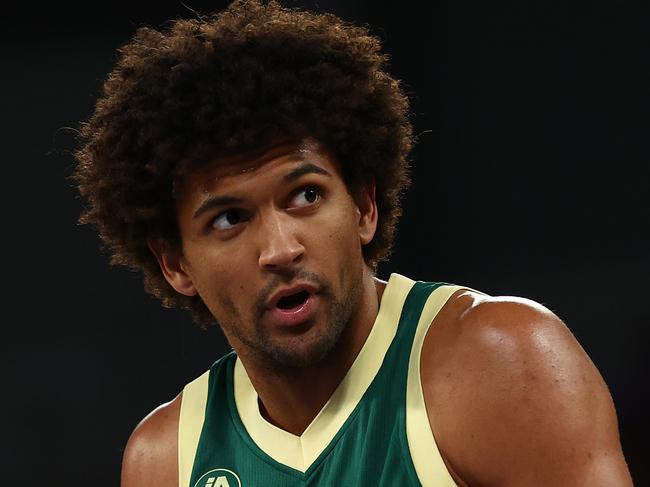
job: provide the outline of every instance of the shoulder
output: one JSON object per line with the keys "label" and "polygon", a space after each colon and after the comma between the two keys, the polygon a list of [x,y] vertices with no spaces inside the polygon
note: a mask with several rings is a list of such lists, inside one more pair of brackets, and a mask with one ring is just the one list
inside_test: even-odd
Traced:
{"label": "shoulder", "polygon": [[[546,307],[528,299],[513,297],[488,297],[469,291],[461,291],[455,294],[436,319],[425,341],[421,366],[425,398],[432,428],[445,459],[460,476],[471,484],[530,485],[532,477],[544,485],[627,485],[629,478],[621,450],[613,402],[606,386],[595,366],[562,321]],[[608,475],[609,484],[597,475]]]}
{"label": "shoulder", "polygon": [[484,375],[493,369],[510,374],[531,373],[537,369],[543,375],[553,373],[553,369],[561,365],[572,370],[574,365],[580,368],[594,368],[589,358],[560,318],[543,305],[529,299],[509,296],[491,297],[467,290],[460,290],[454,294],[436,318],[426,339],[423,351],[427,358],[435,359],[434,367],[424,370],[431,372],[452,365],[465,376],[481,371]]}
{"label": "shoulder", "polygon": [[[440,327],[446,327],[447,337],[456,351],[470,349],[472,354],[479,354],[476,359],[493,360],[501,360],[509,357],[508,361],[516,356],[523,358],[523,355],[533,352],[534,356],[552,354],[556,359],[559,352],[567,348],[578,355],[585,356],[584,352],[560,318],[544,306],[532,300],[520,297],[506,296],[493,297],[462,289],[453,296],[449,305],[450,313]],[[523,365],[525,361],[517,362]]]}
{"label": "shoulder", "polygon": [[122,468],[121,487],[178,487],[178,425],[182,395],[178,395],[174,400],[157,408],[142,420],[134,430],[127,443],[124,454]]}
{"label": "shoulder", "polygon": [[462,290],[454,294],[439,316],[439,323],[434,322],[431,333],[438,339],[425,342],[426,351],[443,359],[438,365],[454,365],[457,369],[462,365],[462,373],[466,376],[477,373],[484,374],[494,371],[500,374],[500,382],[509,378],[516,378],[519,383],[523,378],[528,382],[547,377],[566,380],[572,379],[571,371],[587,369],[591,372],[595,369],[588,356],[559,317],[543,305],[529,299],[509,296],[492,297],[466,290]]}

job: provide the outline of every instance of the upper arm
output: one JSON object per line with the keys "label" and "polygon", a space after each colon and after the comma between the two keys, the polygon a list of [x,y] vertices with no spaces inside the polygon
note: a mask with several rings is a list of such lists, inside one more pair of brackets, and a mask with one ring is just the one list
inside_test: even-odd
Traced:
{"label": "upper arm", "polygon": [[178,425],[181,398],[180,394],[176,399],[159,407],[142,420],[130,436],[125,449],[122,466],[121,481],[121,487],[178,487]]}
{"label": "upper arm", "polygon": [[594,365],[566,327],[554,314],[534,302],[517,298],[479,298],[464,311],[452,326],[440,327],[435,344],[427,337],[422,361],[425,397],[432,427],[445,458],[459,476],[471,485],[526,486],[532,485],[575,486],[607,486],[632,485],[622,452],[613,402],[606,385]]}

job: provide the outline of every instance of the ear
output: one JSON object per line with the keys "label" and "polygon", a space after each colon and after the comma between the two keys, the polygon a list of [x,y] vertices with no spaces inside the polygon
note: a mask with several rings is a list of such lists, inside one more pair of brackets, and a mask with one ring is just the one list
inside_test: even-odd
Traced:
{"label": "ear", "polygon": [[163,274],[168,283],[178,292],[186,296],[193,296],[197,294],[197,291],[190,276],[187,271],[180,251],[161,241],[155,240],[148,240],[147,243],[150,250],[156,258]]}
{"label": "ear", "polygon": [[372,241],[377,230],[378,214],[375,191],[375,183],[372,181],[366,184],[362,184],[355,200],[359,213],[359,235],[361,244],[366,245]]}

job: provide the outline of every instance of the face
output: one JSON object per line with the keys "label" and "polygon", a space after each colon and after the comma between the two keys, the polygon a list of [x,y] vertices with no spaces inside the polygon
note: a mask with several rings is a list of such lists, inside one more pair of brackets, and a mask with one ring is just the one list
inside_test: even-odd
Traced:
{"label": "face", "polygon": [[164,274],[176,290],[187,295],[198,294],[218,321],[230,343],[239,354],[272,365],[305,366],[317,363],[335,349],[347,327],[353,326],[360,301],[365,266],[361,247],[371,241],[376,228],[376,207],[373,188],[366,188],[353,198],[348,192],[338,163],[312,139],[297,143],[277,146],[255,156],[220,159],[187,176],[180,186],[177,209],[177,217],[183,245],[182,255],[157,253]]}

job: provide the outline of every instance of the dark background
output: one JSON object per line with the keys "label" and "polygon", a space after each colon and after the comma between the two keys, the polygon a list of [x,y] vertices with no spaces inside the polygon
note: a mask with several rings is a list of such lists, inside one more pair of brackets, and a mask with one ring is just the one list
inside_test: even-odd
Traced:
{"label": "dark background", "polygon": [[[413,188],[408,195],[393,258],[381,267],[381,278],[394,270],[416,279],[456,282],[494,294],[512,294],[539,300],[563,318],[599,368],[611,390],[618,410],[622,443],[637,486],[650,485],[647,442],[649,405],[647,344],[649,336],[647,225],[650,209],[648,157],[650,18],[647,2],[569,2],[557,0],[470,2],[459,0],[428,2],[319,1],[285,3],[330,11],[352,21],[369,24],[392,56],[390,68],[411,95],[415,128],[420,140],[413,154]],[[141,25],[161,26],[167,19],[194,15],[178,1],[159,1],[152,7],[139,2],[4,4],[0,22],[2,144],[3,272],[2,367],[4,432],[0,476],[3,485],[16,485],[35,476],[52,485],[117,486],[123,446],[136,423],[155,406],[173,398],[185,383],[203,371],[228,348],[217,330],[198,332],[183,313],[161,309],[157,301],[143,293],[140,276],[123,269],[109,268],[92,229],[76,225],[82,204],[67,177],[73,168],[74,128],[89,115],[102,82],[117,57],[115,51]],[[206,14],[227,2],[187,0],[189,6]]]}

